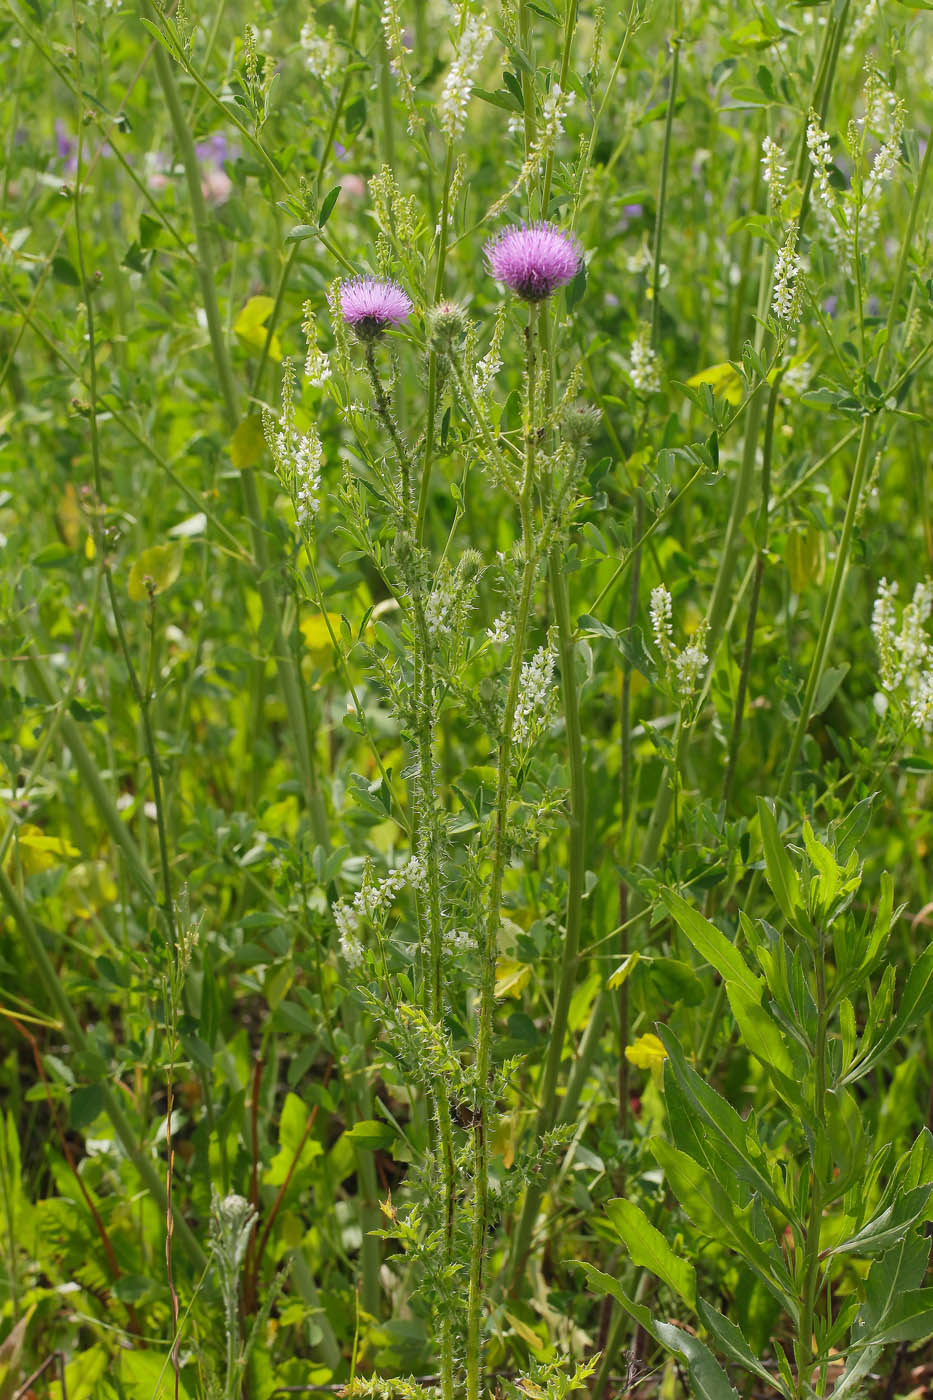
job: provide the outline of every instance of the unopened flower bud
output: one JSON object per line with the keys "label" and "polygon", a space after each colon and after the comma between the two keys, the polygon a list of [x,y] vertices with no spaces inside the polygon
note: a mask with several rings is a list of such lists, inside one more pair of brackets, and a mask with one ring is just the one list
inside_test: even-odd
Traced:
{"label": "unopened flower bud", "polygon": [[426,328],[427,342],[430,348],[441,355],[460,347],[465,336],[468,324],[468,318],[465,309],[457,303],[449,300],[445,300],[429,308],[426,314]]}

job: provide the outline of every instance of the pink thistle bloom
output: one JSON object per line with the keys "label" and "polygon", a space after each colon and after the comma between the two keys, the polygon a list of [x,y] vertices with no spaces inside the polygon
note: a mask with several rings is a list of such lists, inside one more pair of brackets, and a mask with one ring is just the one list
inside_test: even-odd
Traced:
{"label": "pink thistle bloom", "polygon": [[391,280],[360,276],[340,284],[340,309],[344,319],[360,340],[373,340],[391,326],[397,326],[406,320],[413,307],[411,299],[397,283]]}
{"label": "pink thistle bloom", "polygon": [[508,228],[493,238],[484,249],[489,272],[498,281],[502,282],[524,300],[536,302],[549,298],[558,287],[568,284],[576,274],[582,257],[582,249],[575,235],[563,232],[547,221]]}

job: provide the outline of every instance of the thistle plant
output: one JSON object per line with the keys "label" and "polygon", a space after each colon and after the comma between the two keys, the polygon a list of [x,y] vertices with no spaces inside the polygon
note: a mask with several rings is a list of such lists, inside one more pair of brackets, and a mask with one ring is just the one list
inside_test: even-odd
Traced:
{"label": "thistle plant", "polygon": [[928,802],[931,726],[929,429],[929,15],[915,5],[579,4],[574,0],[378,0],[282,8],[9,4],[0,94],[5,230],[0,249],[0,588],[2,817],[0,821],[0,1094],[0,1387],[36,1388],[54,1357],[65,1393],[229,1397],[318,1388],[459,1400],[634,1393],[653,1372],[660,1393],[730,1399],[733,1383],[801,1400],[847,1399],[875,1382],[898,1394],[933,1333],[922,1262],[930,1206]]}

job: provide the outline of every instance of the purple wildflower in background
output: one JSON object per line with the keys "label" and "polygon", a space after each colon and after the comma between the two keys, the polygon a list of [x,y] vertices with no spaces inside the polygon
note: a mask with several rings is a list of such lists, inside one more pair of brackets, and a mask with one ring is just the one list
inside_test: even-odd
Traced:
{"label": "purple wildflower in background", "polygon": [[563,232],[550,223],[539,222],[534,224],[508,228],[496,236],[486,245],[485,255],[489,271],[496,280],[502,282],[523,299],[535,302],[549,298],[558,287],[568,284],[576,274],[582,257],[582,249],[575,235]]}
{"label": "purple wildflower in background", "polygon": [[65,124],[61,118],[57,116],[54,126],[57,157],[64,162],[63,169],[66,174],[74,174],[77,170],[76,141],[69,136]]}
{"label": "purple wildflower in background", "polygon": [[397,326],[406,320],[412,309],[412,301],[400,286],[392,280],[361,276],[340,284],[340,309],[344,319],[362,341],[375,339],[391,326]]}

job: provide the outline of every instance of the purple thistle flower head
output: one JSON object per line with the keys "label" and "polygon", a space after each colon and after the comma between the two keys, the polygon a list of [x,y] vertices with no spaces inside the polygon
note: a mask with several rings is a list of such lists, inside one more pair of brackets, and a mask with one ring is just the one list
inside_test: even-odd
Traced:
{"label": "purple thistle flower head", "polygon": [[582,249],[575,235],[563,232],[547,221],[506,229],[492,239],[484,250],[488,268],[493,277],[507,286],[522,299],[535,302],[547,299],[561,286],[568,284],[576,274],[582,257]]}
{"label": "purple thistle flower head", "polygon": [[404,322],[412,310],[413,302],[394,280],[360,276],[340,284],[340,309],[344,319],[360,340],[373,340],[391,326],[397,326]]}

